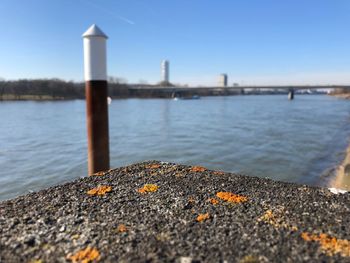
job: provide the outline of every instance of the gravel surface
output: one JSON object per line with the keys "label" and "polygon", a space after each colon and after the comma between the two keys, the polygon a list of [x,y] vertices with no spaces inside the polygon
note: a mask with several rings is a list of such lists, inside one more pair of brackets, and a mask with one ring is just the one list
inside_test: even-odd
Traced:
{"label": "gravel surface", "polygon": [[[333,194],[327,189],[292,184],[228,173],[216,172],[202,168],[152,161],[120,168],[33,193],[0,203],[0,262],[84,262],[94,261],[107,262],[240,262],[350,262],[350,194]],[[86,252],[77,254],[81,249]],[[102,186],[99,190],[90,190]]]}

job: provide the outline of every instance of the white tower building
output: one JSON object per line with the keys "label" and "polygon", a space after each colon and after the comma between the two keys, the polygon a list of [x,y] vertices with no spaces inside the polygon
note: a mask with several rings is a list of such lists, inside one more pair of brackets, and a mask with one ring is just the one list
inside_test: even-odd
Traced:
{"label": "white tower building", "polygon": [[167,60],[163,60],[161,63],[161,82],[165,83],[169,83],[169,61]]}
{"label": "white tower building", "polygon": [[219,86],[222,87],[227,87],[228,79],[227,74],[221,74],[219,75],[219,79],[218,83],[219,81]]}

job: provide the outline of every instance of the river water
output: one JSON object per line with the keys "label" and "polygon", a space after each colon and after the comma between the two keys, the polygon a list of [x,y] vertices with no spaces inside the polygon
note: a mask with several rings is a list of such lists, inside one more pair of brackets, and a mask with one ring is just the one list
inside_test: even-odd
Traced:
{"label": "river water", "polygon": [[[288,101],[286,95],[259,96],[208,97],[195,100],[142,99],[113,100],[109,107],[111,166],[117,167],[145,160],[158,160],[195,165],[201,165],[211,169],[242,173],[253,176],[265,177],[283,181],[325,186],[332,176],[332,171],[342,161],[350,133],[350,101],[322,95],[297,95],[295,101]],[[10,102],[0,102],[0,200],[8,199],[87,175],[87,149],[85,115],[85,101],[73,101],[41,102],[26,101]]]}

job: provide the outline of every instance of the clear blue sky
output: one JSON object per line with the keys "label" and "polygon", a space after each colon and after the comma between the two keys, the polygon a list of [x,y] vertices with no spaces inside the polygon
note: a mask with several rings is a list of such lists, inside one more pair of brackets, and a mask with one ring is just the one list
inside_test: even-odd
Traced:
{"label": "clear blue sky", "polygon": [[81,34],[94,22],[109,36],[108,45],[108,75],[127,79],[129,83],[144,81],[155,84],[160,78],[160,61],[165,58],[170,60],[170,82],[194,85],[211,85],[216,83],[218,74],[227,73],[229,77],[229,83],[236,82],[244,85],[311,84],[350,84],[350,0],[175,0],[1,0],[0,5],[0,77],[7,79],[28,78],[59,78],[79,81],[83,79],[83,56]]}

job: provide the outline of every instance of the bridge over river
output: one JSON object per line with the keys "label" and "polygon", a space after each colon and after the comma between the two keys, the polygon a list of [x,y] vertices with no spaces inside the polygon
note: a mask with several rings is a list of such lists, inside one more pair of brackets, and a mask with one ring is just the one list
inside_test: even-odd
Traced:
{"label": "bridge over river", "polygon": [[322,90],[326,89],[328,90],[333,89],[346,90],[350,89],[350,86],[330,85],[316,85],[312,86],[308,85],[280,86],[246,86],[224,87],[187,87],[171,86],[141,85],[131,85],[129,90],[132,96],[153,97],[170,98],[174,97],[189,98],[195,96],[219,96],[236,95],[243,94],[248,91],[270,91],[274,92],[279,91],[284,92],[288,91],[288,98],[292,100],[296,91],[301,90]]}
{"label": "bridge over river", "polygon": [[349,90],[350,86],[338,86],[332,85],[322,86],[318,85],[314,86],[306,85],[302,85],[298,86],[244,86],[238,87],[244,92],[245,89],[266,90],[287,90],[288,92],[288,99],[293,100],[295,92],[299,90],[320,90],[324,89],[329,90],[331,89],[336,90],[336,89],[345,90],[343,89]]}

